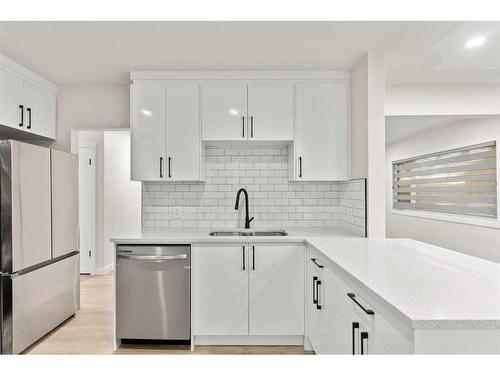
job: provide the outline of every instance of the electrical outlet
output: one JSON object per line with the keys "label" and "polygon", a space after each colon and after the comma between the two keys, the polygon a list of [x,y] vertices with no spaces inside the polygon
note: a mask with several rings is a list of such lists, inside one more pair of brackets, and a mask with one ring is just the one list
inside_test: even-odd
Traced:
{"label": "electrical outlet", "polygon": [[346,212],[347,216],[347,220],[349,223],[353,223],[354,221],[353,208],[347,208]]}
{"label": "electrical outlet", "polygon": [[174,211],[173,213],[174,219],[180,219],[182,212],[182,210],[180,206],[176,206],[174,207]]}

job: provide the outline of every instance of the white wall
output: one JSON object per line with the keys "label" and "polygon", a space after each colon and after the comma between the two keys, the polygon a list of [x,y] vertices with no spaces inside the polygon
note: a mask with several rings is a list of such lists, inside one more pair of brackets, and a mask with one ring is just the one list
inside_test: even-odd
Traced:
{"label": "white wall", "polygon": [[385,195],[385,112],[384,108],[385,96],[385,77],[384,54],[380,52],[370,52],[352,69],[351,91],[351,178],[367,177],[367,184],[368,237],[385,237],[384,200],[379,198]]}
{"label": "white wall", "polygon": [[405,115],[483,115],[500,114],[500,85],[479,85],[449,84],[447,85],[399,85],[389,86],[386,88],[385,111],[386,116]]}
{"label": "white wall", "polygon": [[388,237],[408,237],[500,263],[500,228],[495,228],[478,226],[395,214],[390,213],[392,192],[391,187],[391,161],[404,158],[419,153],[423,154],[438,149],[446,149],[465,142],[472,144],[482,142],[493,137],[500,137],[500,118],[485,118],[484,119],[466,120],[453,124],[434,129],[403,141],[395,143],[387,147],[386,170],[387,187],[386,192],[386,224]]}
{"label": "white wall", "polygon": [[104,224],[103,245],[104,257],[103,257],[106,270],[113,267],[113,258],[114,247],[110,240],[113,236],[117,236],[124,233],[130,233],[141,229],[141,182],[130,181],[130,130],[122,131],[104,131],[104,216],[103,220]]}
{"label": "white wall", "polygon": [[57,108],[56,141],[53,145],[54,148],[66,151],[70,151],[71,129],[110,128],[129,128],[129,86],[125,85],[92,86],[78,85],[67,86],[63,85],[58,87],[57,100]]}
{"label": "white wall", "polygon": [[368,110],[368,91],[367,87],[368,83],[368,66],[367,68],[368,59],[364,58],[361,62],[356,65],[351,72],[351,108],[350,123],[351,129],[350,164],[350,179],[365,178],[368,176],[368,158],[367,154],[368,150]]}

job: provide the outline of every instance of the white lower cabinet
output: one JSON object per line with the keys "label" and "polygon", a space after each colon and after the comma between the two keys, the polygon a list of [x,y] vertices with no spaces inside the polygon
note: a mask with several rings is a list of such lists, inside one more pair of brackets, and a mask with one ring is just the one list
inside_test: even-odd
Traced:
{"label": "white lower cabinet", "polygon": [[194,316],[194,335],[248,335],[248,254],[243,246],[218,244],[215,245],[194,246],[193,270]]}
{"label": "white lower cabinet", "polygon": [[380,308],[375,308],[373,302],[366,299],[360,289],[352,282],[338,269],[313,249],[308,249],[306,259],[308,270],[306,286],[310,290],[307,294],[306,309],[307,313],[306,336],[316,354],[409,354],[413,352],[410,327]]}
{"label": "white lower cabinet", "polygon": [[199,245],[194,247],[193,270],[193,300],[194,336],[226,336],[230,335],[247,336],[304,336],[304,246],[291,244],[282,245],[245,243],[236,245],[232,244],[215,244]]}
{"label": "white lower cabinet", "polygon": [[249,247],[250,264],[249,275],[249,334],[254,335],[304,335],[304,295],[303,291],[304,279],[304,252],[303,245],[254,245]]}

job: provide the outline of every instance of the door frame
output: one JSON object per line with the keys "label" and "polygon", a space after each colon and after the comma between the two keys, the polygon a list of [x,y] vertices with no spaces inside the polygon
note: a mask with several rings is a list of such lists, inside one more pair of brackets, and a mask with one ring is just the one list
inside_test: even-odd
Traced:
{"label": "door frame", "polygon": [[[80,158],[80,149],[88,149],[92,152],[93,156],[94,164],[94,170],[93,183],[94,187],[93,192],[93,197],[87,197],[91,201],[87,204],[93,204],[94,208],[94,221],[93,219],[94,226],[93,235],[94,251],[90,259],[90,275],[96,275],[96,254],[97,238],[96,234],[97,214],[96,206],[97,192],[97,178],[96,159],[97,143],[80,143],[78,150],[79,160]],[[79,233],[79,245],[81,244],[83,220],[79,217],[80,226]],[[82,181],[79,177],[79,205],[82,199],[81,194],[82,190]],[[79,206],[79,216],[83,213]],[[80,274],[82,274],[81,269],[81,264],[80,267]],[[82,257],[82,254],[79,256]],[[83,274],[87,274],[86,272]],[[80,177],[80,171],[79,174]],[[80,251],[81,254],[81,248]]]}

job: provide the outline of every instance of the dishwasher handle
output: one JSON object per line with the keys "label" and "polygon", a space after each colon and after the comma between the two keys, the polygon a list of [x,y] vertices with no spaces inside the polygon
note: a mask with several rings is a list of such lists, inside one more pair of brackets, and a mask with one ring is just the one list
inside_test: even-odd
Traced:
{"label": "dishwasher handle", "polygon": [[122,259],[136,260],[147,261],[159,261],[176,260],[180,260],[187,259],[187,254],[164,255],[131,255],[119,254],[118,253],[117,258]]}

